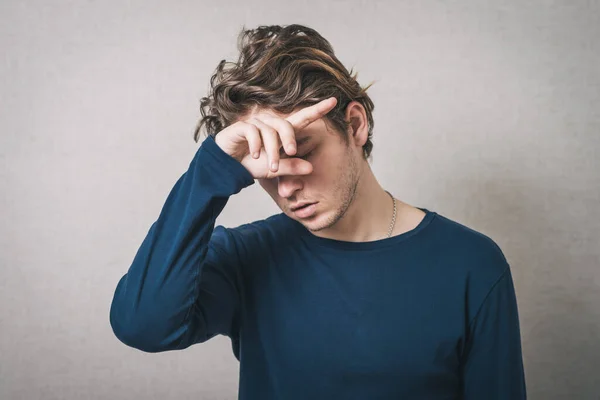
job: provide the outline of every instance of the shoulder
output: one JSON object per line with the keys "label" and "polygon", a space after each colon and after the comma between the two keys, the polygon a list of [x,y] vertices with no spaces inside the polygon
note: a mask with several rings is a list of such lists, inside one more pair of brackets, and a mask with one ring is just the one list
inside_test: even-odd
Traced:
{"label": "shoulder", "polygon": [[503,279],[506,284],[502,286],[502,290],[512,290],[512,276],[510,266],[503,251],[495,240],[487,234],[464,224],[438,214],[435,220],[436,229],[432,230],[436,234],[435,242],[439,249],[439,264],[445,272],[444,276],[448,282],[456,283],[455,288],[463,300],[467,321],[472,321],[480,307]]}
{"label": "shoulder", "polygon": [[268,218],[257,220],[239,225],[239,226],[227,228],[221,227],[238,240],[244,241],[249,240],[266,240],[271,241],[279,238],[289,236],[293,234],[293,225],[289,223],[289,219],[282,213],[266,217]]}
{"label": "shoulder", "polygon": [[436,245],[441,250],[439,255],[455,267],[455,271],[461,274],[469,283],[474,284],[484,291],[494,285],[507,271],[509,264],[502,249],[494,239],[487,234],[474,228],[437,213],[435,223],[436,227],[433,231]]}
{"label": "shoulder", "polygon": [[219,235],[226,235],[235,246],[242,257],[258,251],[262,252],[274,248],[279,248],[284,245],[288,245],[297,237],[295,229],[288,218],[282,213],[266,217],[268,218],[257,220],[239,225],[234,227],[225,227],[220,225],[215,228],[215,233]]}

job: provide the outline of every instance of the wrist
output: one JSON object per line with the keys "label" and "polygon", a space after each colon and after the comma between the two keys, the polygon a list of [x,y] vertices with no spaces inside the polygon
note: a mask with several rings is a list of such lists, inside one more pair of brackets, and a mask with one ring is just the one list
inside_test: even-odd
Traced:
{"label": "wrist", "polygon": [[228,155],[232,158],[241,163],[241,161],[243,157],[239,157],[235,155],[235,152],[229,150],[225,143],[224,139],[217,134],[218,135],[214,136],[214,140],[217,145],[220,149],[222,151]]}

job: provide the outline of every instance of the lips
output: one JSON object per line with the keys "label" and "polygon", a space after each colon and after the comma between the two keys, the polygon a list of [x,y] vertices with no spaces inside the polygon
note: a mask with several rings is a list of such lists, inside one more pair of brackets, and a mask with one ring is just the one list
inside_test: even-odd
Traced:
{"label": "lips", "polygon": [[291,211],[296,211],[316,203],[317,202],[312,202],[314,203],[302,203],[302,204],[291,207]]}
{"label": "lips", "polygon": [[306,203],[306,205],[300,207],[296,207],[293,212],[296,218],[303,219],[305,219],[313,217],[316,213],[317,203],[312,203],[310,204]]}

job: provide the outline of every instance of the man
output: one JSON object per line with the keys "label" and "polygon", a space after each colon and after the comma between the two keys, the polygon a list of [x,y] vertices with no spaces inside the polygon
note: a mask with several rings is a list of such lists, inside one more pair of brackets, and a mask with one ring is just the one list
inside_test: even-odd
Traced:
{"label": "man", "polygon": [[[510,268],[499,246],[490,238],[433,211],[399,201],[379,185],[367,161],[372,145],[372,102],[335,57],[329,43],[312,29],[300,25],[262,27],[244,33],[239,62],[229,71],[222,62],[213,80],[213,94],[202,101],[211,114],[202,113],[210,134],[201,145],[187,169],[173,187],[157,220],[152,224],[129,269],[117,285],[109,317],[114,332],[123,343],[147,352],[183,349],[221,334],[231,337],[234,355],[240,362],[239,399],[526,399],[517,303]],[[215,221],[231,196],[254,183],[255,178],[281,209],[282,213],[234,228],[215,227]]]}

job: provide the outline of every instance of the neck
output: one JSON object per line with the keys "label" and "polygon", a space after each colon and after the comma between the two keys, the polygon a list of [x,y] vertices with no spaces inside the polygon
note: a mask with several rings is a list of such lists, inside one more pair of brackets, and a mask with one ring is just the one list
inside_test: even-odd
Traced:
{"label": "neck", "polygon": [[377,240],[386,238],[388,233],[393,214],[393,202],[392,198],[377,181],[369,165],[362,169],[354,197],[345,214],[331,227],[314,233],[319,236],[338,240],[354,242],[364,242]]}

